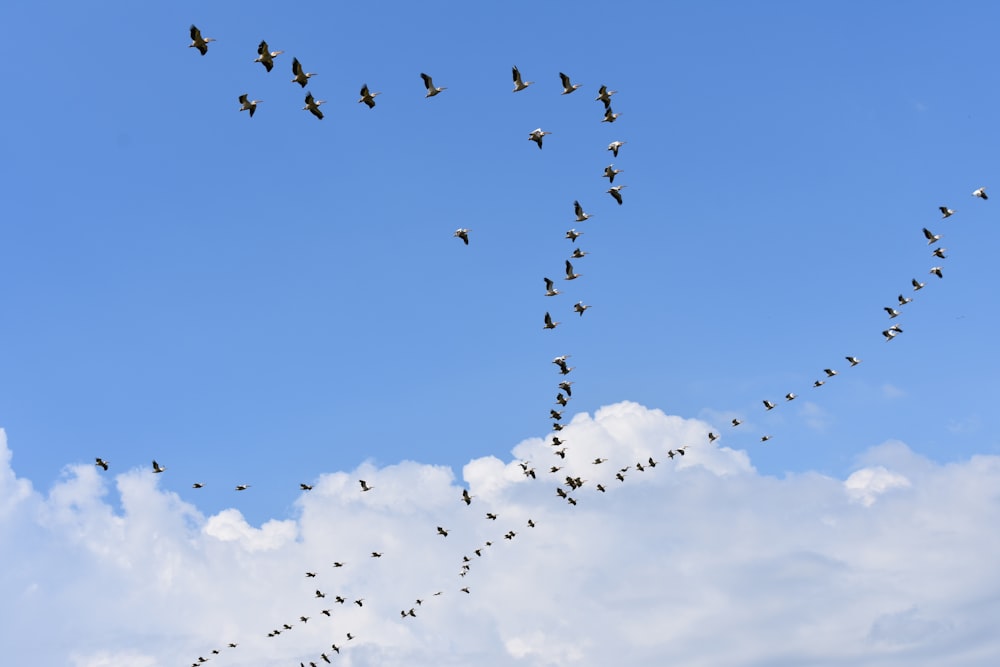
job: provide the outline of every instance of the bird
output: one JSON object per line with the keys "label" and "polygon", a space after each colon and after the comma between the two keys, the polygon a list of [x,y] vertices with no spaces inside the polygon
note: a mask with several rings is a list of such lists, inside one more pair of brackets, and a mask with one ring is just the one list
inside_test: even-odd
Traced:
{"label": "bird", "polygon": [[326,597],[324,593],[317,589],[315,592],[315,598],[324,598]]}
{"label": "bird", "polygon": [[932,267],[929,272],[930,273],[935,275],[939,278],[943,278],[943,276],[942,267],[938,266],[934,267]]}
{"label": "bird", "polygon": [[607,192],[616,200],[619,205],[622,205],[623,201],[622,199],[621,190],[627,186],[621,185],[616,186],[612,186]]}
{"label": "bird", "polygon": [[981,187],[972,192],[972,196],[978,197],[986,201],[988,198],[984,187]]}
{"label": "bird", "polygon": [[465,245],[469,245],[469,232],[472,230],[465,228],[459,228],[454,232],[453,237],[461,238]]}
{"label": "bird", "polygon": [[829,368],[827,368],[823,370],[827,377],[833,377],[837,375],[838,373],[837,371]]}
{"label": "bird", "polygon": [[320,611],[322,614],[327,616],[329,617],[332,615],[332,611],[329,609],[324,609]]}
{"label": "bird", "polygon": [[354,601],[354,604],[356,604],[360,607],[363,607],[363,604],[364,598],[361,598]]}
{"label": "bird", "polygon": [[570,261],[566,260],[565,262],[566,274],[565,280],[573,280],[578,278],[582,276],[582,274],[578,274],[574,272],[573,267]]}
{"label": "bird", "polygon": [[572,395],[571,390],[572,381],[563,381],[558,384],[559,388],[566,392],[567,397]]}
{"label": "bird", "polygon": [[462,592],[466,592],[464,593],[470,594],[470,590],[469,587],[464,587],[459,590]]}
{"label": "bird", "polygon": [[426,98],[432,97],[440,93],[446,89],[446,87],[435,87],[433,84],[432,77],[424,73],[421,73],[421,77],[424,82],[427,92],[425,96]]}
{"label": "bird", "polygon": [[768,435],[763,435],[760,440],[761,442],[765,442],[771,439],[772,436]]}
{"label": "bird", "polygon": [[377,552],[373,551],[372,553],[371,551],[371,557],[376,558],[381,558],[383,554],[382,552]]}
{"label": "bird", "polygon": [[774,408],[776,404],[774,404],[768,400],[764,399],[766,400],[763,400],[763,405],[765,406],[766,410],[770,410]]}
{"label": "bird", "polygon": [[258,56],[253,62],[260,62],[265,68],[267,72],[271,71],[274,64],[273,59],[285,51],[270,51],[266,41],[262,40],[259,45],[257,50]]}
{"label": "bird", "polygon": [[354,635],[351,633],[350,632],[346,633],[347,640],[352,640],[354,639]]}
{"label": "bird", "polygon": [[550,417],[554,420],[558,421],[562,419],[562,415],[564,411],[557,411],[553,409],[550,409]]}
{"label": "bird", "polygon": [[316,75],[316,73],[305,72],[301,64],[297,58],[293,58],[292,69],[294,76],[291,81],[294,83],[298,83],[303,89],[307,84],[309,78]]}
{"label": "bird", "polygon": [[340,649],[339,648],[336,644],[332,644],[331,647],[332,650],[339,654],[340,653]]}
{"label": "bird", "polygon": [[608,459],[606,458],[596,457],[592,463],[595,465],[599,465],[607,461]]}
{"label": "bird", "polygon": [[926,239],[928,239],[928,246],[936,242],[942,238],[942,236],[934,234],[927,228],[923,228],[923,233]]}
{"label": "bird", "polygon": [[552,133],[545,130],[544,132],[541,128],[537,128],[529,134],[529,140],[535,141],[541,150],[543,142],[543,137]]}
{"label": "bird", "polygon": [[462,499],[468,507],[471,503],[472,496],[469,494],[468,490],[464,489],[463,488],[462,495]]}
{"label": "bird", "polygon": [[366,492],[372,490],[374,487],[368,485],[366,481],[364,480],[359,480],[359,483],[361,487],[362,492]]}
{"label": "bird", "polygon": [[555,364],[563,364],[573,355],[561,355],[553,358],[552,363]]}
{"label": "bird", "polygon": [[251,118],[252,118],[259,103],[263,102],[263,100],[250,100],[247,93],[245,93],[239,96],[239,101],[241,105],[240,111],[248,110]]}
{"label": "bird", "polygon": [[199,489],[204,487],[204,483],[197,482],[192,484],[192,488],[195,489]]}
{"label": "bird", "polygon": [[582,206],[578,201],[574,201],[574,210],[576,217],[576,222],[581,222],[585,221],[591,217],[591,215],[584,212]]}
{"label": "bird", "polygon": [[559,74],[563,88],[562,94],[564,95],[569,94],[580,88],[582,84],[572,84],[569,76],[561,72]]}
{"label": "bird", "polygon": [[376,103],[374,98],[382,93],[378,92],[371,93],[367,84],[363,84],[360,90],[361,96],[357,103],[365,103],[370,109],[375,107]]}
{"label": "bird", "polygon": [[586,310],[592,306],[586,305],[581,301],[574,304],[574,309],[581,317]]}
{"label": "bird", "polygon": [[561,292],[554,287],[554,281],[546,277],[543,278],[546,288],[545,296],[553,296],[557,295]]}
{"label": "bird", "polygon": [[566,232],[565,237],[575,243],[575,240],[580,236],[584,234],[584,232],[579,232],[575,229],[571,229]]}
{"label": "bird", "polygon": [[946,206],[939,206],[939,210],[940,210],[942,214],[942,218],[947,218],[954,214],[955,210],[947,208]]}
{"label": "bird", "polygon": [[719,436],[713,432],[709,432],[707,437],[708,437],[709,442],[713,442],[719,438]]}
{"label": "bird", "polygon": [[885,338],[887,342],[892,340],[895,336],[902,332],[902,329],[897,326],[893,326],[888,329],[883,331],[882,334]]}
{"label": "bird", "polygon": [[518,92],[523,90],[534,83],[533,81],[524,82],[517,66],[512,66],[512,74],[514,85],[513,92]]}
{"label": "bird", "polygon": [[609,178],[609,183],[613,183],[614,179],[616,175],[624,171],[619,169],[614,169],[614,165],[612,164],[605,167],[603,176]]}
{"label": "bird", "polygon": [[742,422],[742,421],[737,418],[733,418],[731,423],[733,427],[739,426]]}
{"label": "bird", "polygon": [[105,472],[109,469],[109,465],[107,461],[97,456],[95,460],[95,465],[102,468]]}
{"label": "bird", "polygon": [[575,248],[571,256],[571,257],[579,259],[584,257],[590,253],[579,248]]}
{"label": "bird", "polygon": [[613,111],[609,105],[606,109],[604,117],[601,122],[614,123],[621,114],[620,112],[618,113],[613,112]]}
{"label": "bird", "polygon": [[300,483],[300,489],[303,491],[309,491],[313,489],[313,486],[304,483]]}
{"label": "bird", "polygon": [[647,461],[649,467],[655,467],[658,463],[650,456]]}
{"label": "bird", "polygon": [[628,142],[620,141],[613,141],[608,145],[607,150],[612,151],[613,156],[617,158],[619,149],[623,145]]}
{"label": "bird", "polygon": [[497,518],[497,514],[488,512],[486,514],[486,518],[490,520],[494,520],[494,522]]}
{"label": "bird", "polygon": [[575,367],[568,366],[564,361],[558,364],[560,371],[561,375],[566,375],[570,373]]}
{"label": "bird", "polygon": [[153,473],[160,473],[165,472],[166,468],[159,465],[156,460],[153,460],[152,463]]}
{"label": "bird", "polygon": [[310,617],[304,616],[300,616],[299,619],[299,621],[306,624]]}
{"label": "bird", "polygon": [[785,397],[786,401],[790,401],[795,399],[796,398],[796,394],[789,392],[791,393],[786,394]]}
{"label": "bird", "polygon": [[437,526],[437,534],[447,537],[449,532],[449,531],[440,526]]}
{"label": "bird", "polygon": [[564,407],[568,404],[568,398],[561,393],[557,393],[556,401],[555,402],[560,405]]}
{"label": "bird", "polygon": [[197,48],[202,56],[206,55],[208,50],[208,43],[210,42],[217,41],[213,38],[203,38],[199,29],[193,24],[190,27],[190,34],[192,42],[189,47]]}
{"label": "bird", "polygon": [[913,299],[908,297],[903,297],[905,296],[901,294],[899,295],[898,296],[898,302],[900,306],[902,306],[912,302]]}
{"label": "bird", "polygon": [[598,92],[598,96],[594,100],[603,102],[606,108],[610,107],[611,100],[611,96],[619,92],[615,90],[608,90],[607,85],[601,85]]}
{"label": "bird", "polygon": [[249,488],[251,486],[247,484],[240,484],[235,487],[236,492],[237,491],[243,491]]}
{"label": "bird", "polygon": [[823,386],[826,382],[822,380],[818,380],[814,381],[813,386],[814,388]]}
{"label": "bird", "polygon": [[850,363],[851,367],[858,365],[861,361],[858,357],[848,356],[844,358]]}
{"label": "bird", "polygon": [[911,280],[911,281],[915,292],[916,291],[922,289],[925,285],[925,283],[918,282],[915,278]]}
{"label": "bird", "polygon": [[551,317],[549,312],[546,312],[544,318],[544,324],[543,329],[553,329],[561,323],[557,321],[554,322]]}
{"label": "bird", "polygon": [[309,91],[305,98],[305,105],[302,110],[307,110],[319,119],[321,120],[325,117],[319,108],[319,106],[325,103],[325,100],[315,100],[313,96]]}
{"label": "bird", "polygon": [[528,527],[535,527],[536,524],[535,523],[532,519],[529,518],[527,522]]}
{"label": "bird", "polygon": [[340,568],[344,566],[344,563],[342,562],[334,562],[333,565],[333,567],[338,568]]}
{"label": "bird", "polygon": [[943,259],[948,258],[943,253],[948,249],[939,247],[932,252],[932,255],[938,258]]}
{"label": "bird", "polygon": [[603,493],[607,492],[606,491],[606,488],[601,484],[597,484],[596,486],[597,490]]}
{"label": "bird", "polygon": [[306,577],[309,578],[315,578],[317,575],[317,573],[313,572],[308,572],[308,570],[305,574]]}

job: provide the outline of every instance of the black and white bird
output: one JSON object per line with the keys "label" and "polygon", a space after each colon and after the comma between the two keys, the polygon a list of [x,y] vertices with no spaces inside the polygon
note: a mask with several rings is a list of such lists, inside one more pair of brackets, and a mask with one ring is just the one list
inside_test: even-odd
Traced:
{"label": "black and white bird", "polygon": [[601,122],[614,123],[622,113],[614,113],[609,105],[606,109],[605,114]]}
{"label": "black and white bird", "polygon": [[933,256],[942,259],[946,259],[945,251],[948,249],[946,248],[937,247],[932,253]]}
{"label": "black and white bird", "polygon": [[928,246],[940,240],[942,237],[941,235],[932,233],[929,229],[923,227],[923,233],[925,237],[928,241]]}
{"label": "black and white bird", "polygon": [[932,267],[929,272],[930,273],[935,275],[939,278],[943,278],[943,274],[942,267],[938,266],[934,267]]}
{"label": "black and white bird", "polygon": [[586,256],[586,255],[590,253],[579,248],[575,248],[571,256],[573,258],[580,259]]}
{"label": "black and white bird", "polygon": [[616,200],[619,205],[623,205],[623,198],[622,200],[621,190],[627,186],[623,185],[619,185],[617,186],[612,186],[607,192]]}
{"label": "black and white bird", "polygon": [[905,295],[902,294],[898,295],[898,302],[900,306],[902,306],[912,302],[913,299],[909,297],[905,297],[903,296]]}
{"label": "black and white bird", "polygon": [[446,90],[446,87],[435,87],[433,83],[432,77],[424,73],[421,73],[421,77],[427,90],[425,97],[433,97],[445,90]]}
{"label": "black and white bird", "polygon": [[614,165],[612,164],[605,167],[603,177],[609,178],[609,183],[613,183],[614,179],[616,175],[624,171],[619,169],[614,169]]}
{"label": "black and white bird", "polygon": [[213,38],[203,38],[200,30],[193,24],[190,27],[190,36],[192,41],[189,47],[198,49],[202,56],[206,55],[208,50],[208,43],[210,42],[217,41]]}
{"label": "black and white bird", "polygon": [[775,406],[775,404],[765,399],[764,401],[763,399],[763,404],[766,410],[772,410]]}
{"label": "black and white bird", "polygon": [[887,342],[892,340],[896,336],[904,330],[897,326],[893,326],[888,329],[883,331],[882,334],[885,338]]}
{"label": "black and white bird", "polygon": [[362,492],[366,492],[372,490],[373,490],[374,487],[367,484],[368,483],[364,480],[359,480],[360,487]]}
{"label": "black and white bird", "polygon": [[586,305],[581,301],[574,304],[574,309],[581,317],[585,311],[591,307],[590,305]]}
{"label": "black and white bird", "polygon": [[109,465],[107,461],[100,457],[95,457],[95,465],[102,468],[105,472],[109,469]]}
{"label": "black and white bird", "polygon": [[584,222],[592,216],[584,211],[579,201],[574,201],[574,210],[576,217],[576,222]]}
{"label": "black and white bird", "polygon": [[254,61],[262,64],[265,68],[267,72],[271,71],[274,65],[273,59],[284,52],[283,50],[274,51],[270,51],[266,41],[262,40],[259,45],[257,50],[258,56]]}
{"label": "black and white bird", "polygon": [[292,82],[297,83],[303,88],[305,88],[310,78],[316,75],[316,73],[306,72],[297,58],[293,58],[292,68],[293,76]]}
{"label": "black and white bird", "polygon": [[850,363],[851,367],[857,366],[862,361],[858,358],[853,356],[846,356],[845,359]]}
{"label": "black and white bird", "polygon": [[545,296],[553,296],[557,295],[561,292],[554,287],[554,281],[546,277],[543,279],[545,283],[546,289]]}
{"label": "black and white bird", "polygon": [[241,105],[239,111],[241,112],[245,110],[249,110],[249,116],[252,118],[259,103],[263,102],[263,100],[250,100],[248,94],[245,93],[239,96],[239,101]]}
{"label": "black and white bird", "polygon": [[540,150],[543,144],[543,137],[552,133],[545,130],[544,132],[541,128],[537,128],[529,134],[528,139],[536,142]]}
{"label": "black and white bird", "polygon": [[523,81],[519,70],[516,66],[512,66],[512,74],[514,85],[513,92],[518,92],[523,90],[534,83],[533,81]]}
{"label": "black and white bird", "polygon": [[573,280],[578,278],[583,275],[575,273],[572,265],[570,261],[566,260],[565,262],[566,274],[565,280]]}
{"label": "black and white bird", "polygon": [[607,150],[612,151],[613,156],[617,158],[619,149],[623,145],[628,142],[620,141],[614,141],[609,144]]}
{"label": "black and white bird", "polygon": [[595,99],[595,101],[602,101],[606,109],[610,108],[611,100],[611,96],[619,92],[615,90],[609,90],[606,85],[601,85],[598,92],[598,95]]}
{"label": "black and white bird", "polygon": [[956,211],[945,206],[939,206],[939,210],[940,210],[942,214],[942,218],[947,218],[954,214]]}
{"label": "black and white bird", "polygon": [[915,279],[915,278],[910,281],[913,286],[914,291],[916,291],[922,289],[925,285],[925,283],[920,282]]}
{"label": "black and white bird", "polygon": [[375,107],[376,103],[374,98],[382,93],[380,92],[371,92],[367,84],[364,84],[360,90],[360,98],[357,103],[365,103],[370,109]]}
{"label": "black and white bird", "polygon": [[472,230],[465,228],[459,228],[454,232],[453,237],[458,237],[463,241],[465,245],[469,245],[469,232]]}
{"label": "black and white bird", "polygon": [[981,187],[972,192],[972,196],[978,197],[984,200],[988,200],[988,197],[984,187]]}
{"label": "black and white bird", "polygon": [[325,116],[319,108],[319,106],[325,103],[325,100],[315,100],[314,96],[308,91],[304,99],[305,103],[303,110],[307,110],[319,119],[322,120]]}
{"label": "black and white bird", "polygon": [[561,323],[557,321],[553,321],[549,312],[546,312],[544,318],[544,324],[543,329],[553,329]]}
{"label": "black and white bird", "polygon": [[901,313],[893,308],[889,307],[884,307],[884,309],[887,313],[889,315],[890,319],[894,318],[900,315]]}
{"label": "black and white bird", "polygon": [[166,468],[158,464],[157,460],[153,460],[152,463],[153,473],[160,473],[165,472]]}
{"label": "black and white bird", "polygon": [[562,94],[564,95],[569,94],[580,88],[582,84],[572,84],[569,76],[564,73],[560,72],[559,74],[563,88]]}

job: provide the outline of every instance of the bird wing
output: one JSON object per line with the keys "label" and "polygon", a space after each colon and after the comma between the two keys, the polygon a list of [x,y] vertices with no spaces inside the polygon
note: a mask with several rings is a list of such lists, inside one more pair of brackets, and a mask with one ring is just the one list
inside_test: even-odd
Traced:
{"label": "bird wing", "polygon": [[553,287],[554,282],[546,277],[544,279],[547,291],[551,291]]}
{"label": "bird wing", "polygon": [[571,84],[570,78],[566,75],[560,71],[559,75],[564,88],[570,88]]}
{"label": "bird wing", "polygon": [[512,72],[513,80],[516,84],[520,82],[520,74],[518,69],[516,66],[512,68]]}
{"label": "bird wing", "polygon": [[430,91],[433,87],[433,82],[431,77],[424,73],[421,73],[421,77],[423,80],[426,88]]}
{"label": "bird wing", "polygon": [[190,35],[192,40],[196,42],[202,42],[202,37],[200,31],[193,23],[190,27]]}
{"label": "bird wing", "polygon": [[266,41],[262,40],[259,45],[257,50],[258,54],[262,56],[269,55],[268,45],[267,45]]}
{"label": "bird wing", "polygon": [[569,260],[565,261],[566,266],[566,270],[567,276],[569,276],[573,274],[573,269],[572,265]]}
{"label": "bird wing", "polygon": [[293,58],[292,67],[293,74],[297,77],[301,76],[303,70],[301,65],[297,58]]}

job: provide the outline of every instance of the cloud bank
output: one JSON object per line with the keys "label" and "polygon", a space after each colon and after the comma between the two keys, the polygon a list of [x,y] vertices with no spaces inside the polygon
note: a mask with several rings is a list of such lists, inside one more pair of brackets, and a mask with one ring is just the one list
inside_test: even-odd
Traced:
{"label": "cloud bank", "polygon": [[[871,447],[845,480],[812,473],[774,478],[757,474],[747,453],[707,443],[708,424],[625,402],[576,416],[557,436],[565,440],[565,458],[557,457],[550,435],[516,444],[508,461],[490,456],[468,462],[459,481],[449,468],[414,462],[326,474],[297,500],[293,515],[250,526],[236,506],[208,517],[164,487],[166,476],[139,469],[111,475],[88,465],[68,465],[61,480],[45,492],[16,476],[5,437],[0,444],[0,579],[0,643],[10,664],[153,667],[194,664],[203,656],[210,667],[316,664],[373,665],[650,665],[993,666],[1000,647],[992,619],[1000,618],[1000,535],[1000,457],[982,456],[944,466],[916,455],[898,441]],[[576,506],[555,492],[567,476],[584,480],[579,490],[562,486]],[[463,487],[473,496],[470,506],[460,500]],[[375,487],[361,493],[359,477]],[[684,455],[667,455],[689,443]]]}

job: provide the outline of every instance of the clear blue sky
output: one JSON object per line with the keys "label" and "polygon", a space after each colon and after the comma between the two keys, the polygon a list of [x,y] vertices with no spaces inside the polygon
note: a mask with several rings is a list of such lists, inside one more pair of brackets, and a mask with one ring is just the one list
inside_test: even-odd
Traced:
{"label": "clear blue sky", "polygon": [[[559,378],[551,357],[571,353],[573,394],[566,417],[626,401],[706,423],[766,477],[817,473],[845,479],[868,449],[894,439],[939,465],[1000,452],[994,428],[997,220],[995,35],[1000,9],[989,3],[530,3],[222,3],[181,2],[155,7],[126,4],[20,3],[0,11],[8,32],[3,63],[2,150],[6,165],[0,208],[0,424],[8,436],[13,470],[42,493],[67,475],[65,466],[107,458],[117,474],[158,460],[169,469],[157,483],[209,516],[235,506],[252,525],[298,516],[299,484],[370,461],[377,468],[407,460],[454,469],[491,454],[507,461],[518,442],[547,436]],[[290,82],[292,57],[316,74],[307,89],[325,102],[322,122],[302,109],[305,90]],[[602,171],[609,163],[622,170],[624,205],[612,201]],[[270,74],[253,61],[261,38],[283,52]],[[215,40],[204,57],[187,47],[191,22]],[[615,124],[601,123],[600,84],[614,88]],[[942,235],[947,259],[935,259],[921,232],[925,226]],[[564,262],[576,246],[590,253],[573,264],[583,278],[564,282]],[[355,102],[362,83],[381,93],[373,110]],[[262,101],[252,119],[237,110],[242,92]],[[884,311],[902,293],[914,298],[891,323]],[[560,95],[560,70],[584,85],[572,95]],[[511,65],[536,84],[513,95]],[[448,90],[425,100],[421,71]],[[526,137],[536,126],[552,132],[541,151]],[[841,372],[819,389],[810,386],[826,366]],[[893,322],[905,332],[888,344],[879,333]],[[545,298],[543,277],[556,279],[561,295]],[[546,310],[563,323],[553,332],[541,328]],[[451,235],[459,227],[471,229],[468,248]],[[574,199],[594,217],[575,223]],[[627,141],[616,159],[605,149],[612,140]],[[562,237],[572,226],[585,233],[574,245]],[[981,185],[996,197],[986,202],[970,196]],[[593,306],[580,318],[571,309],[580,300]],[[942,221],[938,206],[957,209]],[[912,277],[928,284],[914,294]]]}

